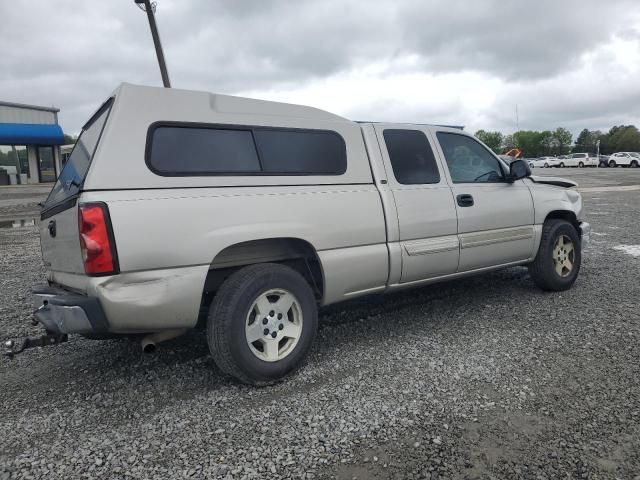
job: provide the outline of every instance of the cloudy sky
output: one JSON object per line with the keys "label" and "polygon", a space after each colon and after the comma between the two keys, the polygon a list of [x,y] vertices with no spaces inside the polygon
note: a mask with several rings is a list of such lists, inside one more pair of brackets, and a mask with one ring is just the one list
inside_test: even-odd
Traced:
{"label": "cloudy sky", "polygon": [[[497,129],[509,134],[516,129],[516,104],[521,129],[545,129],[563,126],[576,133],[583,128],[606,129],[615,124],[640,124],[640,0],[397,0],[393,1],[371,0],[158,0],[157,18],[173,86],[313,105],[356,120],[462,124],[469,130]],[[76,133],[93,110],[122,81],[141,84],[162,85],[145,16],[130,0],[89,1],[71,0],[20,0],[0,2],[0,44],[2,48],[0,75],[0,100],[58,106],[61,110],[60,121],[66,132]]]}

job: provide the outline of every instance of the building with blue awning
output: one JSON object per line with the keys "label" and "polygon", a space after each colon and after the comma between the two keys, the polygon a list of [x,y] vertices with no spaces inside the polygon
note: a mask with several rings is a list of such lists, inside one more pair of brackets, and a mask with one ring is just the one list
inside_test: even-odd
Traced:
{"label": "building with blue awning", "polygon": [[54,182],[61,170],[60,153],[59,145],[64,144],[64,134],[58,123],[58,115],[59,109],[52,107],[45,107],[0,101],[0,184],[26,184]]}

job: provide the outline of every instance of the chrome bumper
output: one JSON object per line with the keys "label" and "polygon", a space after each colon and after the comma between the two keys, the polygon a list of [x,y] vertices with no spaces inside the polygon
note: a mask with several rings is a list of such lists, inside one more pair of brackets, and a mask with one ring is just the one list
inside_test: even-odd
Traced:
{"label": "chrome bumper", "polygon": [[585,222],[581,222],[580,224],[581,236],[581,245],[583,250],[585,249],[584,248],[588,247],[590,243],[591,227],[589,223]]}
{"label": "chrome bumper", "polygon": [[38,323],[42,324],[48,333],[64,334],[77,333],[106,332],[108,328],[108,323],[98,299],[72,293],[54,287],[44,286],[33,289],[33,299],[35,311],[34,316]]}

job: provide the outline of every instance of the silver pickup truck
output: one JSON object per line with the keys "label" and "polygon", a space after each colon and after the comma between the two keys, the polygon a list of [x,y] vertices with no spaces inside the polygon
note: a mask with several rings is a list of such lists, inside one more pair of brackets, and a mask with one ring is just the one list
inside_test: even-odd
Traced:
{"label": "silver pickup truck", "polygon": [[44,326],[53,343],[73,332],[93,338],[140,335],[144,350],[152,350],[156,343],[202,326],[214,359],[222,370],[249,384],[265,384],[277,381],[296,368],[307,353],[316,334],[318,307],[368,294],[389,292],[516,265],[527,265],[534,283],[546,290],[570,289],[579,273],[582,249],[589,240],[590,226],[583,221],[583,202],[573,183],[558,178],[533,178],[525,162],[502,163],[486,146],[460,129],[414,124],[357,123],[315,108],[192,91],[136,86],[123,83],[86,123],[71,156],[42,208],[40,227],[43,260],[48,270],[47,285],[34,288],[36,320]]}

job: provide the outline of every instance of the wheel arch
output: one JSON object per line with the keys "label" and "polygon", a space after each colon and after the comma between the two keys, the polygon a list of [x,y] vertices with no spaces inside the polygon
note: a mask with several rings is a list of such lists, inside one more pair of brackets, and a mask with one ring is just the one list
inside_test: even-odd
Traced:
{"label": "wheel arch", "polygon": [[201,304],[198,325],[204,325],[209,307],[218,289],[231,274],[241,268],[250,265],[262,263],[278,263],[286,265],[297,271],[305,278],[313,290],[318,302],[322,302],[325,291],[325,276],[321,261],[316,249],[310,242],[297,237],[274,237],[254,239],[229,245],[220,251],[212,260],[203,287]]}
{"label": "wheel arch", "polygon": [[546,215],[544,222],[553,219],[560,219],[565,220],[572,224],[576,230],[579,236],[581,235],[580,223],[577,218],[575,212],[568,210],[553,210]]}

